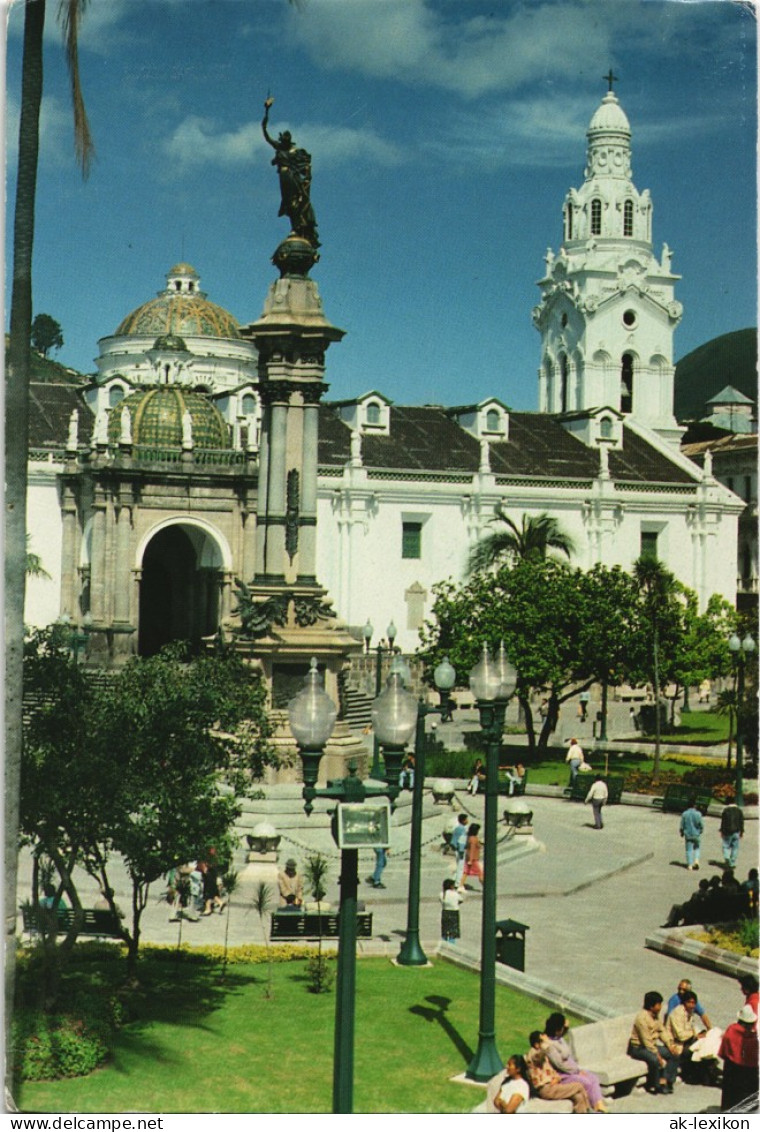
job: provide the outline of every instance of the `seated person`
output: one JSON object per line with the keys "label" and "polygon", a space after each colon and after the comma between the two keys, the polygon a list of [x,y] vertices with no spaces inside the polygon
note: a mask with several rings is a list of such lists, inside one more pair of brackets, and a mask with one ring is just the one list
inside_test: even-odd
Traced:
{"label": "seated person", "polygon": [[297,872],[297,862],[291,858],[286,861],[285,868],[278,875],[279,903],[280,909],[299,910],[303,903],[303,880]]}
{"label": "seated person", "polygon": [[471,776],[466,789],[472,795],[476,795],[480,788],[481,783],[485,783],[486,777],[486,769],[481,759],[477,758],[471,770]]}
{"label": "seated person", "polygon": [[[664,1013],[663,1022],[665,1022],[673,1010],[684,1003],[686,995],[691,993],[693,989],[691,981],[686,978],[682,978],[679,982],[677,990],[669,999]],[[701,1022],[703,1027],[708,1030],[712,1027],[712,1023],[707,1016],[701,1003],[697,1000],[695,1006],[694,1013]]]}
{"label": "seated person", "polygon": [[659,1018],[663,1002],[662,995],[655,991],[645,993],[642,1009],[635,1016],[627,1050],[628,1057],[647,1063],[647,1075],[646,1088],[649,1093],[673,1093],[673,1086],[678,1070],[678,1058]]}
{"label": "seated person", "polygon": [[587,1094],[582,1085],[576,1082],[564,1082],[549,1061],[547,1053],[545,1036],[539,1031],[534,1031],[529,1038],[531,1048],[525,1059],[526,1063],[528,1079],[534,1091],[541,1099],[552,1100],[571,1100],[573,1113],[584,1114],[589,1112]]}
{"label": "seated person", "polygon": [[674,904],[671,908],[666,921],[661,927],[665,928],[675,927],[682,923],[686,924],[701,923],[707,904],[707,899],[710,888],[708,878],[703,878],[699,883],[698,889],[693,893],[689,899],[682,904]]}
{"label": "seated person", "polygon": [[682,1079],[691,1083],[697,1083],[691,1068],[691,1055],[692,1047],[703,1030],[703,1026],[696,1012],[697,997],[693,990],[685,990],[680,996],[680,1002],[668,1013],[665,1028],[665,1032],[672,1049],[678,1053]]}
{"label": "seated person", "polygon": [[414,755],[410,753],[405,757],[399,777],[399,788],[412,790],[414,785],[414,780],[415,760]]}
{"label": "seated person", "polygon": [[514,1054],[509,1059],[505,1068],[492,1077],[487,1086],[486,1113],[496,1113],[513,1114],[523,1110],[530,1095],[530,1088],[527,1077],[527,1070],[525,1060],[521,1055]]}
{"label": "seated person", "polygon": [[506,766],[506,776],[509,796],[513,795],[524,785],[525,775],[525,768],[523,764],[517,763],[514,767]]}
{"label": "seated person", "polygon": [[742,890],[747,894],[748,899],[749,911],[756,914],[758,907],[758,891],[759,885],[757,868],[751,868],[748,873],[748,877],[741,885]]}
{"label": "seated person", "polygon": [[573,1057],[570,1046],[565,1037],[569,1028],[564,1015],[558,1012],[550,1015],[545,1022],[545,1033],[547,1041],[546,1050],[549,1061],[559,1074],[562,1082],[576,1082],[582,1085],[587,1095],[588,1101],[593,1111],[606,1113],[608,1110],[604,1102],[598,1077],[589,1071],[581,1069]]}

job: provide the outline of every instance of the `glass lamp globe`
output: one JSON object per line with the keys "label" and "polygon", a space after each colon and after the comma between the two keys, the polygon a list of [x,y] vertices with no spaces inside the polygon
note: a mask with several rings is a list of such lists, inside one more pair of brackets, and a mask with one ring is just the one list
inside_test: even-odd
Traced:
{"label": "glass lamp globe", "polygon": [[304,682],[304,688],[288,703],[288,713],[291,729],[299,747],[305,750],[322,750],[330,737],[337,715],[337,708],[325,691],[322,678],[318,672],[316,658],[312,658],[309,672]]}
{"label": "glass lamp globe", "polygon": [[399,674],[405,687],[410,687],[412,680],[411,668],[402,655],[397,655],[393,660],[390,667],[389,674]]}
{"label": "glass lamp globe", "polygon": [[385,747],[402,748],[409,742],[415,730],[417,721],[417,700],[412,693],[405,689],[400,672],[391,672],[381,694],[375,699],[371,711],[373,727],[379,743]]}
{"label": "glass lamp globe", "polygon": [[490,655],[487,645],[484,644],[481,658],[471,671],[469,677],[470,687],[477,701],[482,702],[494,701],[499,696],[501,685],[501,678],[497,667]]}
{"label": "glass lamp globe", "polygon": [[728,647],[732,653],[738,653],[741,649],[742,643],[737,633],[731,635],[728,641]]}
{"label": "glass lamp globe", "polygon": [[753,653],[756,648],[756,644],[750,633],[747,634],[742,642],[742,649],[744,653],[749,654]]}
{"label": "glass lamp globe", "polygon": [[368,619],[363,629],[363,638],[367,646],[368,647],[372,637],[374,629],[369,619]]}
{"label": "glass lamp globe", "polygon": [[454,687],[456,679],[456,673],[454,668],[449,661],[448,657],[445,657],[443,661],[435,668],[433,675],[435,685],[441,691],[449,691]]}
{"label": "glass lamp globe", "polygon": [[397,635],[397,629],[392,619],[387,628],[386,633],[387,639],[391,648]]}
{"label": "glass lamp globe", "polygon": [[496,661],[496,665],[499,673],[501,687],[499,693],[499,699],[509,699],[514,692],[517,681],[517,671],[507,655],[503,641],[501,641]]}

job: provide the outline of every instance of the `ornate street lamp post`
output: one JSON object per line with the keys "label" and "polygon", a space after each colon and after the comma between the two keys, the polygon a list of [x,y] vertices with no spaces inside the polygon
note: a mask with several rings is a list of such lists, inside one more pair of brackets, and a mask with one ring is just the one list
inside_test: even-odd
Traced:
{"label": "ornate street lamp post", "polygon": [[745,665],[746,661],[756,650],[756,643],[749,632],[742,641],[737,634],[733,634],[728,641],[728,646],[731,653],[734,670],[734,680],[736,700],[736,774],[735,781],[736,805],[744,806],[743,785],[743,733],[741,721],[741,709],[744,693],[744,687]]}
{"label": "ornate street lamp post", "polygon": [[480,1012],[478,1047],[466,1071],[466,1076],[478,1082],[487,1081],[504,1066],[495,1042],[495,994],[497,855],[498,763],[507,703],[516,686],[516,671],[508,659],[502,642],[496,660],[492,659],[485,644],[481,659],[470,674],[470,685],[476,700],[486,748],[486,768],[484,830],[484,867],[481,945]]}
{"label": "ornate street lamp post", "polygon": [[[380,640],[375,647],[376,655],[375,684],[375,698],[379,697],[382,686],[382,660],[385,653],[394,654],[394,642],[398,631],[392,619],[386,630],[386,636],[388,643],[388,647],[384,646]],[[380,742],[375,732],[373,744],[373,758],[369,776],[378,780],[381,776],[380,763]],[[368,618],[363,630],[363,635],[366,652],[369,653],[372,635],[374,630],[372,625]]]}
{"label": "ornate street lamp post", "polygon": [[311,814],[315,798],[334,799],[337,803],[332,818],[332,833],[341,854],[338,963],[336,991],[333,1086],[333,1113],[353,1112],[354,1040],[358,856],[359,848],[389,846],[391,804],[399,794],[398,784],[404,749],[413,732],[416,708],[414,697],[404,689],[400,677],[394,674],[373,708],[387,741],[384,751],[386,785],[364,783],[356,777],[356,764],[349,764],[347,778],[327,782],[327,788],[317,788],[319,762],[337,717],[337,709],[325,690],[314,658],[303,689],[288,705],[290,725],[298,746],[303,766],[305,813]]}
{"label": "ornate street lamp post", "polygon": [[419,910],[420,892],[422,811],[425,771],[426,746],[425,720],[427,715],[440,712],[444,718],[447,714],[449,697],[456,680],[455,670],[446,657],[434,670],[434,681],[440,693],[441,700],[439,706],[427,706],[420,700],[417,706],[415,745],[415,761],[410,842],[410,862],[406,936],[396,960],[397,965],[419,966],[426,965],[428,961],[419,941]]}

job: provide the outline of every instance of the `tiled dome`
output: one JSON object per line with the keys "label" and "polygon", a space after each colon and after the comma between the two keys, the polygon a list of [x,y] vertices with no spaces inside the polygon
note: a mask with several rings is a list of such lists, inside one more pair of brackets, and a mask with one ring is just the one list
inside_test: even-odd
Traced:
{"label": "tiled dome", "polygon": [[174,266],[167,274],[167,288],[155,298],[145,303],[129,314],[118,326],[115,335],[144,335],[153,337],[171,335],[183,337],[206,337],[240,339],[239,325],[230,313],[207,299],[206,294],[199,289],[199,275],[190,264],[181,263]]}
{"label": "tiled dome", "polygon": [[178,448],[182,446],[184,413],[189,411],[192,422],[192,435],[194,447],[204,449],[222,449],[230,447],[229,429],[216,407],[204,394],[176,385],[163,385],[134,393],[123,399],[109,414],[108,429],[109,442],[117,443],[121,433],[121,418],[125,407],[130,411],[133,444],[166,448]]}

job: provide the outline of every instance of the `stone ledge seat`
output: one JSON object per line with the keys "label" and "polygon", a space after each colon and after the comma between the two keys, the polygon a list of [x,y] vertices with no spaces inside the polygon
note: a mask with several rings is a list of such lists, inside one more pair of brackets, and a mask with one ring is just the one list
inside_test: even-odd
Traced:
{"label": "stone ledge seat", "polygon": [[639,1080],[646,1077],[646,1065],[629,1057],[626,1053],[635,1015],[631,1013],[578,1026],[569,1030],[567,1037],[575,1059],[581,1067],[596,1074],[603,1088],[611,1089],[622,1085],[621,1092],[629,1092]]}

